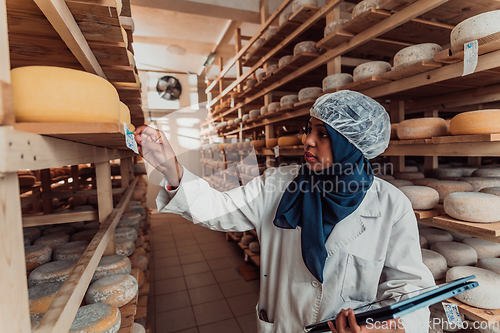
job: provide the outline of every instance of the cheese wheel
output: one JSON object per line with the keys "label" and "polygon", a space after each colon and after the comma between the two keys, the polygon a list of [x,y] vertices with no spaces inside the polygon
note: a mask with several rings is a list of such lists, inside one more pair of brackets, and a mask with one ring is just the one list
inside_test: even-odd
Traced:
{"label": "cheese wheel", "polygon": [[484,134],[500,133],[500,110],[496,109],[489,109],[491,110],[471,111],[458,114],[452,118],[450,130],[453,135]]}
{"label": "cheese wheel", "polygon": [[286,23],[287,23],[289,19],[293,14],[293,12],[287,7],[284,12],[281,13],[279,19],[279,25],[280,27]]}
{"label": "cheese wheel", "polygon": [[247,246],[252,242],[256,241],[257,240],[255,236],[251,234],[246,234],[248,235],[243,236],[241,242],[243,245]]}
{"label": "cheese wheel", "polygon": [[323,92],[327,92],[334,89],[342,87],[350,83],[354,82],[353,77],[351,74],[343,73],[338,73],[340,74],[336,74],[330,75],[324,78],[322,82],[322,86]]}
{"label": "cheese wheel", "polygon": [[250,88],[255,86],[256,85],[258,81],[255,79],[250,79],[246,81],[246,87]]}
{"label": "cheese wheel", "polygon": [[131,123],[131,118],[130,111],[127,105],[120,101],[120,113],[119,122],[122,126],[124,122],[128,125],[127,126],[128,128]]}
{"label": "cheese wheel", "polygon": [[34,244],[36,245],[26,246],[24,249],[25,252],[26,270],[32,270],[42,265],[51,261],[52,255],[52,249],[48,245],[42,244]]}
{"label": "cheese wheel", "polygon": [[97,234],[98,230],[96,229],[91,229],[89,230],[85,230],[74,234],[71,238],[71,240],[72,242],[77,241],[86,241],[90,242],[94,237]]}
{"label": "cheese wheel", "polygon": [[295,135],[296,136],[286,136],[278,138],[278,146],[282,147],[285,146],[294,146],[299,145],[302,143],[300,138],[299,137]]}
{"label": "cheese wheel", "polygon": [[439,182],[439,180],[438,179],[430,178],[420,178],[411,180],[412,181],[414,185],[421,186],[428,186],[428,184],[433,183]]}
{"label": "cheese wheel", "polygon": [[319,53],[319,49],[316,46],[316,42],[314,41],[304,41],[295,45],[293,52],[293,55],[296,56],[306,52],[313,53]]}
{"label": "cheese wheel", "polygon": [[398,138],[402,140],[411,139],[429,139],[433,137],[442,136],[446,135],[446,122],[444,119],[437,117],[429,117],[425,118],[421,118],[405,120],[399,123],[397,131],[398,133]]}
{"label": "cheese wheel", "polygon": [[462,177],[463,173],[461,169],[457,168],[437,168],[433,170],[433,176],[439,179],[443,178],[458,177]]}
{"label": "cheese wheel", "polygon": [[482,268],[472,267],[462,267],[454,267],[447,272],[446,277],[447,282],[464,277],[472,275],[476,276],[474,280],[478,282],[479,286],[463,293],[455,296],[455,298],[468,305],[483,309],[496,309],[500,308],[500,275]]}
{"label": "cheese wheel", "polygon": [[457,242],[459,242],[465,238],[469,237],[471,237],[457,232],[447,231],[453,236],[453,240]]}
{"label": "cheese wheel", "polygon": [[264,35],[264,37],[266,40],[270,38],[275,35],[278,29],[278,27],[274,26],[270,26],[266,31]]}
{"label": "cheese wheel", "polygon": [[420,247],[423,249],[428,249],[429,245],[427,240],[426,239],[426,238],[421,235],[419,235],[419,239]]}
{"label": "cheese wheel", "polygon": [[121,255],[110,255],[108,256],[103,256],[100,261],[96,269],[92,278],[91,283],[101,278],[117,274],[130,274],[131,270],[131,263],[128,257]]}
{"label": "cheese wheel", "polygon": [[471,177],[473,172],[478,169],[475,167],[458,167],[455,169],[460,169],[462,172],[462,177]]}
{"label": "cheese wheel", "polygon": [[429,245],[431,245],[437,242],[444,242],[453,241],[453,236],[447,231],[439,229],[433,228],[425,228],[421,230],[418,233],[427,239]]}
{"label": "cheese wheel", "polygon": [[478,40],[489,35],[500,32],[500,9],[479,14],[469,18],[461,22],[454,27],[450,34],[451,48],[454,53],[464,50],[464,44],[476,40]]}
{"label": "cheese wheel", "polygon": [[381,8],[381,4],[384,0],[365,0],[360,2],[353,8],[352,13],[352,17],[353,19],[363,13],[370,10],[371,9],[379,9]]}
{"label": "cheese wheel", "polygon": [[246,114],[242,116],[242,122],[244,122],[248,121],[249,117],[249,116],[250,115]]}
{"label": "cheese wheel", "polygon": [[414,210],[428,210],[434,208],[438,203],[439,199],[439,195],[437,191],[431,188],[423,186],[404,186],[399,188],[408,198],[410,201]]}
{"label": "cheese wheel", "polygon": [[474,191],[477,192],[484,188],[491,187],[500,187],[500,179],[493,178],[473,177],[462,177],[460,180],[470,183],[473,187]]}
{"label": "cheese wheel", "polygon": [[280,68],[285,66],[291,63],[292,61],[294,56],[292,55],[288,55],[279,59],[278,66]]}
{"label": "cheese wheel", "polygon": [[264,72],[262,72],[258,74],[257,77],[257,81],[260,82],[266,77],[266,73]]}
{"label": "cheese wheel", "polygon": [[354,69],[353,74],[354,83],[355,82],[374,76],[379,76],[382,74],[391,70],[391,66],[390,63],[383,61],[372,61],[374,62],[369,62],[359,65]]}
{"label": "cheese wheel", "polygon": [[280,100],[280,105],[281,107],[288,106],[293,106],[294,104],[299,102],[298,95],[284,95]]}
{"label": "cheese wheel", "polygon": [[321,93],[323,92],[322,88],[316,87],[309,87],[307,88],[301,89],[298,94],[298,97],[299,101],[302,101],[310,99],[314,99],[318,98]]}
{"label": "cheese wheel", "polygon": [[393,60],[394,68],[403,65],[408,65],[416,63],[423,61],[434,61],[434,54],[443,50],[440,45],[433,43],[425,43],[407,47],[401,50],[395,55]]}
{"label": "cheese wheel", "polygon": [[133,268],[138,268],[142,271],[146,271],[147,270],[148,262],[147,258],[145,256],[141,255],[138,255],[133,265]]}
{"label": "cheese wheel", "polygon": [[344,25],[345,25],[352,20],[350,19],[337,19],[327,24],[324,30],[324,37],[326,37],[332,33],[337,30],[341,30]]}
{"label": "cheese wheel", "polygon": [[493,258],[489,257],[491,258],[485,258],[478,260],[476,267],[482,268],[494,272],[498,274],[500,274],[500,258]]}
{"label": "cheese wheel", "polygon": [[486,240],[472,237],[466,237],[461,242],[470,246],[475,249],[479,259],[499,257],[500,255],[500,244]]}
{"label": "cheese wheel", "polygon": [[120,239],[115,241],[116,254],[120,255],[129,256],[134,252],[135,248],[135,243],[130,240]]}
{"label": "cheese wheel", "polygon": [[42,265],[34,269],[31,273],[28,278],[28,286],[31,287],[44,283],[51,282],[56,282],[65,281],[68,276],[78,261],[54,261]]}
{"label": "cheese wheel", "polygon": [[250,111],[249,112],[249,118],[253,119],[258,117],[260,113],[260,110],[252,110]]}
{"label": "cheese wheel", "polygon": [[134,228],[124,227],[122,228],[116,228],[115,231],[115,239],[117,240],[119,239],[130,240],[134,242],[136,241],[138,237],[137,232]]}
{"label": "cheese wheel", "polygon": [[422,249],[422,260],[424,264],[431,272],[435,280],[445,278],[448,269],[446,260],[444,256],[437,252],[430,250]]}
{"label": "cheese wheel", "polygon": [[399,124],[391,124],[391,131],[390,138],[391,140],[395,139],[399,139],[397,135],[397,128]]}
{"label": "cheese wheel", "polygon": [[395,179],[394,180],[390,180],[386,181],[388,182],[395,186],[399,188],[399,187],[406,186],[413,186],[413,183],[409,180]]}
{"label": "cheese wheel", "polygon": [[261,37],[257,39],[253,45],[256,48],[258,48],[262,46],[266,41],[267,40],[263,37]]}
{"label": "cheese wheel", "polygon": [[31,245],[31,243],[29,239],[25,238],[23,238],[23,242],[25,247]]}
{"label": "cheese wheel", "polygon": [[[11,71],[11,82],[14,110],[16,122],[118,122],[120,115],[119,98],[116,90],[110,82],[96,75],[82,71],[65,68],[45,66],[29,66],[16,68]],[[33,82],[37,83],[37,88],[32,90]]]}
{"label": "cheese wheel", "polygon": [[135,247],[140,247],[144,244],[145,240],[144,236],[142,235],[140,236],[138,236],[138,237],[135,244],[137,246]]}
{"label": "cheese wheel", "polygon": [[36,182],[36,178],[35,176],[27,175],[20,175],[19,177],[18,175],[19,186],[24,187],[29,187],[33,186]]}
{"label": "cheese wheel", "polygon": [[41,233],[40,229],[39,229],[35,227],[26,227],[28,228],[23,228],[23,234],[24,238],[26,238],[30,240],[30,242],[32,242],[36,240],[36,239],[40,237]]}
{"label": "cheese wheel", "polygon": [[424,174],[417,172],[408,172],[404,171],[406,172],[395,172],[394,174],[394,178],[397,179],[409,180],[411,181],[415,179],[418,179],[425,178]]}
{"label": "cheese wheel", "polygon": [[34,244],[44,244],[49,246],[53,250],[65,243],[69,242],[70,236],[67,234],[60,232],[59,233],[55,233],[44,236],[41,237],[35,240]]}
{"label": "cheese wheel", "polygon": [[250,251],[254,253],[260,253],[260,243],[258,241],[254,241],[250,243],[249,246]]}
{"label": "cheese wheel", "polygon": [[43,235],[48,235],[56,233],[63,233],[71,236],[72,235],[75,233],[75,228],[65,225],[61,225],[63,226],[57,226],[51,227],[48,229],[44,230]]}
{"label": "cheese wheel", "polygon": [[318,5],[318,0],[293,0],[292,5],[292,10],[294,13],[298,11],[305,5],[313,6],[317,7]]}
{"label": "cheese wheel", "polygon": [[472,177],[476,177],[495,178],[500,178],[500,168],[482,168],[476,170],[472,173]]}
{"label": "cheese wheel", "polygon": [[255,140],[251,141],[251,142],[254,149],[259,149],[264,147],[265,145],[265,140]]}
{"label": "cheese wheel", "polygon": [[448,195],[444,200],[444,211],[450,216],[457,219],[470,222],[482,222],[484,223],[500,221],[500,197],[490,194],[485,193],[463,192],[456,192]]}
{"label": "cheese wheel", "polygon": [[441,241],[435,243],[430,246],[430,249],[439,253],[443,255],[447,262],[448,267],[476,265],[477,261],[477,253],[471,246],[461,243],[449,241]]}
{"label": "cheese wheel", "polygon": [[439,194],[439,202],[443,204],[445,197],[451,193],[460,192],[472,192],[473,188],[471,184],[461,181],[447,181],[441,180],[443,181],[431,182],[427,186],[432,188],[436,190]]}
{"label": "cheese wheel", "polygon": [[500,196],[500,187],[485,187],[487,188],[483,188],[478,192],[482,193],[486,193],[495,195]]}
{"label": "cheese wheel", "polygon": [[266,75],[269,75],[276,71],[279,68],[277,63],[273,64],[268,65],[270,64],[268,64],[266,70]]}
{"label": "cheese wheel", "polygon": [[130,212],[133,212],[138,214],[142,216],[144,213],[144,207],[143,207],[141,202],[137,201],[130,201]]}
{"label": "cheese wheel", "polygon": [[266,147],[269,148],[274,148],[277,144],[278,146],[278,138],[270,138],[265,141],[266,143]]}
{"label": "cheese wheel", "polygon": [[128,303],[137,295],[138,289],[137,280],[132,276],[128,274],[117,274],[115,275],[107,276],[100,279],[90,285],[85,295],[85,300],[87,304],[104,303],[120,307]]}
{"label": "cheese wheel", "polygon": [[280,102],[273,102],[268,105],[268,113],[272,113],[277,111],[280,107]]}
{"label": "cheese wheel", "polygon": [[133,323],[133,328],[132,333],[146,333],[146,331],[143,325],[140,324],[136,322]]}
{"label": "cheese wheel", "polygon": [[53,261],[78,261],[83,255],[88,246],[89,242],[85,241],[76,241],[74,242],[70,242],[62,245],[54,250],[53,255]]}
{"label": "cheese wheel", "polygon": [[103,303],[97,303],[84,306],[79,308],[68,333],[117,333],[120,328],[121,322],[121,314],[118,307]]}
{"label": "cheese wheel", "polygon": [[52,282],[48,283],[44,283],[30,288],[28,288],[29,304],[30,315],[31,319],[38,323],[48,309],[54,298],[64,283],[65,282]]}
{"label": "cheese wheel", "polygon": [[[258,117],[260,113],[260,115],[262,115],[266,114],[268,111],[268,106],[264,106],[259,109],[261,110],[254,110],[256,111],[260,111],[258,112],[259,113],[255,112],[256,116],[254,118]],[[250,118],[252,118],[251,115]]]}
{"label": "cheese wheel", "polygon": [[134,228],[136,230],[140,229],[139,228],[140,223],[142,219],[142,216],[136,213],[131,212],[122,215],[117,225],[117,228],[128,227]]}
{"label": "cheese wheel", "polygon": [[394,180],[394,177],[389,175],[388,175],[379,174],[375,176],[377,177],[384,180],[388,181],[389,180]]}

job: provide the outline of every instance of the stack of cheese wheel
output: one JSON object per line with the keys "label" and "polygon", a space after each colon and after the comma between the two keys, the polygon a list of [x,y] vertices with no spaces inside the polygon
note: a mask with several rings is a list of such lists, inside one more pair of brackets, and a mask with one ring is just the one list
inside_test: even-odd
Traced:
{"label": "stack of cheese wheel", "polygon": [[500,221],[500,197],[492,194],[468,192],[455,192],[446,196],[444,200],[444,211],[450,216],[457,219],[469,222],[477,222],[488,223]]}
{"label": "stack of cheese wheel", "polygon": [[429,245],[431,245],[437,242],[449,242],[453,241],[453,236],[447,231],[439,229],[433,228],[422,228],[419,232],[421,236],[423,236],[427,241]]}
{"label": "stack of cheese wheel", "polygon": [[119,307],[123,306],[132,300],[136,295],[138,291],[138,287],[137,280],[132,276],[128,274],[118,274],[114,275],[108,276],[99,279],[90,285],[85,295],[85,300],[88,304],[101,303],[105,303]]}
{"label": "stack of cheese wheel", "polygon": [[138,230],[142,219],[142,216],[137,213],[131,213],[133,212],[129,213],[123,214],[119,221],[117,225],[117,228],[128,227],[135,228],[133,229]]}
{"label": "stack of cheese wheel", "polygon": [[397,128],[398,138],[402,140],[411,139],[429,139],[433,137],[446,135],[447,130],[446,127],[446,122],[444,119],[437,117],[429,117],[425,118],[421,118],[405,120],[400,123]]}
{"label": "stack of cheese wheel", "polygon": [[491,258],[500,257],[500,244],[486,240],[478,238],[470,237],[465,237],[461,242],[470,246],[475,250],[478,256],[478,259]]}
{"label": "stack of cheese wheel", "polygon": [[500,185],[500,179],[496,178],[474,177],[463,177],[459,179],[462,181],[469,182],[472,186],[474,191],[476,192],[480,191],[484,188],[493,187],[499,187]]}
{"label": "stack of cheese wheel", "polygon": [[430,246],[430,249],[439,253],[444,256],[447,262],[448,267],[463,266],[472,266],[476,265],[477,261],[477,254],[475,250],[471,246],[464,244],[456,242],[450,241],[441,241],[435,243]]}
{"label": "stack of cheese wheel", "polygon": [[479,168],[474,171],[471,176],[474,177],[494,178],[499,178],[500,180],[500,168]]}
{"label": "stack of cheese wheel", "polygon": [[128,257],[120,255],[111,255],[109,256],[103,256],[100,261],[96,269],[92,278],[91,282],[94,282],[99,279],[103,277],[118,274],[130,274],[131,270],[131,263]]}
{"label": "stack of cheese wheel", "polygon": [[37,245],[26,246],[24,250],[25,252],[26,270],[30,271],[42,265],[51,261],[52,255],[52,249],[48,245],[42,244],[35,244]]}
{"label": "stack of cheese wheel", "polygon": [[295,135],[296,136],[285,136],[278,138],[278,143],[277,141],[278,146],[282,147],[287,146],[296,146],[301,144],[301,138]]}
{"label": "stack of cheese wheel", "polygon": [[28,288],[29,304],[30,315],[31,319],[34,323],[38,324],[49,307],[52,301],[62,286],[64,282],[49,282]]}
{"label": "stack of cheese wheel", "polygon": [[[267,113],[268,111],[268,107],[266,104],[264,107],[263,105],[260,109],[260,115],[263,115]],[[257,116],[258,118],[258,113]]]}
{"label": "stack of cheese wheel", "polygon": [[273,113],[277,111],[278,109],[279,111],[280,106],[280,102],[273,102],[268,105],[268,113]]}
{"label": "stack of cheese wheel", "polygon": [[[11,83],[15,116],[17,122],[118,122],[120,118],[120,107],[118,93],[111,83],[99,76],[82,71],[64,68],[44,66],[15,67],[11,72]],[[32,89],[33,82],[37,82],[37,89]]]}
{"label": "stack of cheese wheel", "polygon": [[336,74],[330,75],[324,78],[322,82],[322,88],[325,93],[342,87],[348,84],[354,82],[353,77],[351,74],[343,73],[339,73],[341,74]]}
{"label": "stack of cheese wheel", "polygon": [[500,32],[500,26],[498,22],[500,22],[500,10],[496,10],[483,13],[469,18],[457,24],[452,31],[450,36],[451,48],[453,52],[463,51],[465,43],[480,39],[493,34]]}
{"label": "stack of cheese wheel", "polygon": [[25,227],[27,228],[23,228],[23,237],[27,239],[32,243],[38,238],[41,236],[41,232],[39,228],[35,227]]}
{"label": "stack of cheese wheel", "polygon": [[79,308],[68,333],[87,333],[91,332],[102,333],[117,333],[120,328],[121,322],[121,314],[118,307],[103,303],[97,303],[84,306]]}
{"label": "stack of cheese wheel", "polygon": [[137,268],[142,271],[146,271],[148,266],[148,261],[146,257],[142,255],[138,255],[134,263],[133,268]]}
{"label": "stack of cheese wheel", "polygon": [[31,273],[28,278],[28,286],[31,287],[44,283],[51,282],[58,282],[65,281],[74,267],[78,261],[54,261],[42,265],[34,269]]}
{"label": "stack of cheese wheel", "polygon": [[445,278],[448,269],[447,264],[446,258],[437,252],[423,248],[422,250],[422,260],[424,264],[428,267],[432,274],[435,280]]}
{"label": "stack of cheese wheel", "polygon": [[298,95],[284,95],[280,100],[280,105],[281,107],[292,106],[296,103],[299,102]]}
{"label": "stack of cheese wheel", "polygon": [[434,208],[438,203],[439,199],[439,195],[437,191],[431,188],[423,186],[403,186],[398,188],[407,196],[411,203],[414,210],[429,210]]}
{"label": "stack of cheese wheel", "polygon": [[440,179],[444,179],[451,180],[451,178],[458,178],[463,176],[463,172],[461,169],[457,168],[437,168],[433,170],[433,174],[436,178]]}
{"label": "stack of cheese wheel", "polygon": [[76,241],[74,242],[70,242],[62,245],[54,250],[53,255],[53,261],[78,261],[83,255],[89,243],[86,241]]}
{"label": "stack of cheese wheel", "polygon": [[401,50],[395,55],[393,60],[394,64],[394,68],[404,65],[409,65],[421,62],[422,61],[433,61],[435,53],[440,52],[442,49],[440,45],[433,43],[425,43],[407,47]]}
{"label": "stack of cheese wheel", "polygon": [[117,239],[115,243],[116,254],[125,256],[129,257],[128,256],[132,255],[135,249],[135,242],[127,239]]}
{"label": "stack of cheese wheel", "polygon": [[124,239],[126,240],[130,240],[134,242],[137,240],[138,236],[137,230],[134,229],[134,228],[126,227],[115,228],[115,239],[118,240]]}
{"label": "stack of cheese wheel", "polygon": [[34,244],[41,244],[48,245],[53,250],[54,250],[58,247],[70,241],[70,237],[68,234],[61,232],[56,232],[58,233],[54,233],[43,236],[35,240]]}
{"label": "stack of cheese wheel", "polygon": [[471,184],[463,181],[453,181],[438,180],[430,182],[425,186],[431,187],[436,190],[439,194],[439,202],[443,204],[445,197],[451,193],[458,192],[472,192],[473,188]]}
{"label": "stack of cheese wheel", "polygon": [[494,109],[489,110],[473,111],[458,114],[451,119],[450,130],[453,135],[487,134],[500,133],[500,110]]}
{"label": "stack of cheese wheel", "polygon": [[391,66],[390,63],[382,61],[376,61],[372,62],[369,62],[359,65],[355,68],[353,72],[353,76],[354,82],[357,82],[370,77],[375,76],[379,76],[382,74],[391,70]]}
{"label": "stack of cheese wheel", "polygon": [[249,118],[252,119],[257,118],[259,116],[260,112],[260,110],[253,110],[249,111]]}

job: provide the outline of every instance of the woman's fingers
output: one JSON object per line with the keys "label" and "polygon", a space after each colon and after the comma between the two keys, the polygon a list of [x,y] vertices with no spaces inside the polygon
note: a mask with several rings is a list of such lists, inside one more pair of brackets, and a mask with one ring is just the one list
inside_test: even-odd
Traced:
{"label": "woman's fingers", "polygon": [[347,321],[346,319],[347,315],[347,311],[343,309],[342,309],[340,313],[337,316],[335,322],[336,325],[335,325],[338,332],[339,333],[346,333],[350,332],[349,328],[347,326]]}
{"label": "woman's fingers", "polygon": [[355,316],[353,309],[349,308],[351,309],[348,309],[348,321],[351,332],[353,332],[357,333],[361,332],[361,327],[357,324]]}
{"label": "woman's fingers", "polygon": [[334,324],[330,321],[327,322],[327,323],[332,333],[338,333],[336,329],[335,328]]}

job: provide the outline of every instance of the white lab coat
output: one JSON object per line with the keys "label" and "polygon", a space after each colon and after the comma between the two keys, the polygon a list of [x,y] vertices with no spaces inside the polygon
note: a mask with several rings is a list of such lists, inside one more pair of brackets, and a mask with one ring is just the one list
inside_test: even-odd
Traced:
{"label": "white lab coat", "polygon": [[[194,222],[214,230],[225,231],[244,231],[256,228],[261,247],[260,292],[257,314],[262,308],[266,311],[270,323],[262,321],[257,315],[259,333],[303,333],[305,326],[325,319],[337,314],[341,309],[356,308],[364,304],[434,285],[433,277],[422,261],[416,219],[410,203],[401,191],[383,180],[376,178],[359,207],[350,215],[336,225],[325,244],[328,254],[324,269],[324,284],[320,283],[308,270],[303,261],[301,251],[301,228],[284,229],[274,226],[273,221],[280,200],[289,183],[296,176],[299,166],[288,166],[269,170],[244,186],[225,192],[220,192],[210,187],[208,183],[185,169],[179,188],[174,191],[167,191],[165,178],[161,184],[162,188],[157,198],[158,211],[176,213]],[[406,315],[402,318],[406,333],[428,333],[429,311],[425,308]]]}

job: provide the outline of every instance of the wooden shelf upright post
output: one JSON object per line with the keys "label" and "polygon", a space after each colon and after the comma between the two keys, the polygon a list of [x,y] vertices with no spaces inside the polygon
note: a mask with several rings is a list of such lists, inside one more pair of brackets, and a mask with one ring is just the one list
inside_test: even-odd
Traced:
{"label": "wooden shelf upright post", "polygon": [[[95,163],[96,174],[97,192],[98,205],[99,209],[98,211],[99,221],[101,224],[104,223],[113,210],[113,203],[111,181],[110,183],[111,175],[111,170],[109,161],[105,162]],[[115,245],[115,239],[113,234],[104,252],[104,255],[112,255],[116,254]]]}
{"label": "wooden shelf upright post", "polygon": [[[329,75],[338,74],[342,73],[341,68],[341,56],[337,56],[331,61],[327,63],[327,76]],[[326,25],[327,25],[331,22],[332,22],[341,18],[340,3],[340,2],[327,14],[326,15]],[[333,2],[337,2],[337,0],[327,0],[326,3],[328,5]]]}
{"label": "wooden shelf upright post", "polygon": [[[392,100],[390,106],[390,117],[391,123],[399,123],[404,120],[405,114],[404,101]],[[399,155],[401,156],[391,156],[391,163],[393,168],[392,172],[404,171],[405,167],[405,156]]]}
{"label": "wooden shelf upright post", "polygon": [[[124,158],[120,160],[120,164],[121,184],[121,188],[127,188],[132,180],[131,176],[130,178],[129,166],[132,162],[131,158]],[[130,212],[130,203],[127,203],[127,204],[124,210],[124,214]]]}
{"label": "wooden shelf upright post", "polygon": [[[432,176],[432,171],[437,168],[438,168],[438,156],[428,156],[424,157],[424,173],[426,177],[431,178]],[[437,110],[430,110],[432,111],[428,111],[424,112],[424,117],[438,117],[439,115],[439,111]]]}

